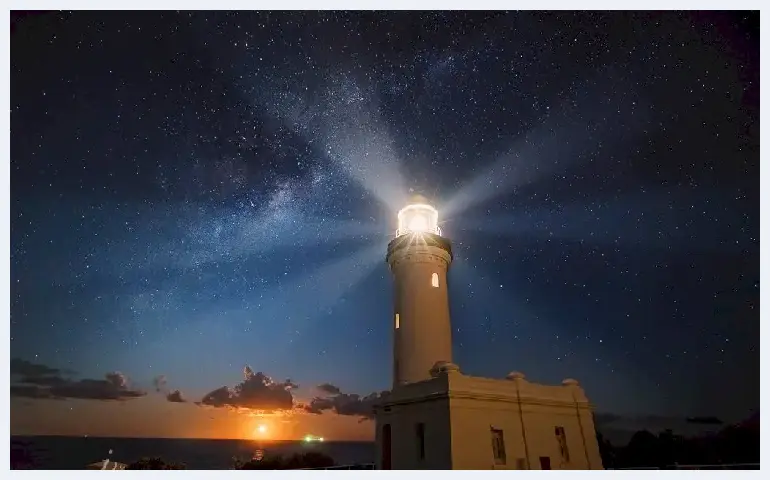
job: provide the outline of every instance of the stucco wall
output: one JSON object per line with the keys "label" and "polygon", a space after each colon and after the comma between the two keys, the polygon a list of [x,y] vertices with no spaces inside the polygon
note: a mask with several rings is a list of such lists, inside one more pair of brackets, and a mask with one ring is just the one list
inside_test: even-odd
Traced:
{"label": "stucco wall", "polygon": [[[395,470],[409,470],[430,469],[434,470],[451,469],[451,440],[449,416],[449,400],[445,398],[403,405],[394,405],[389,407],[390,411],[378,411],[376,437],[377,453],[376,464],[378,469],[382,469],[382,428],[388,423],[391,427],[391,468]],[[424,423],[424,436],[425,456],[423,460],[419,458],[417,433],[415,428],[418,423]]]}
{"label": "stucco wall", "polygon": [[[378,413],[377,429],[378,452],[382,451],[380,434],[383,423],[392,424],[392,469],[541,469],[541,457],[549,457],[551,469],[601,469],[602,465],[590,406],[582,389],[573,381],[567,381],[561,386],[548,386],[530,383],[520,377],[514,380],[488,379],[464,376],[457,372],[448,372],[431,380],[402,387],[392,393],[390,411]],[[503,431],[506,462],[500,465],[495,461],[492,444],[492,428]],[[426,459],[418,462],[415,424],[425,422]],[[556,426],[564,428],[569,459],[563,458],[555,430]],[[427,402],[420,399],[433,398]]]}
{"label": "stucco wall", "polygon": [[[526,468],[526,459],[529,458],[529,469],[540,469],[540,457],[550,457],[551,469],[589,469],[577,413],[574,408],[563,406],[522,405],[521,414],[517,403],[487,400],[465,399],[451,399],[453,469],[516,469],[522,466]],[[492,448],[492,428],[503,430],[506,456],[505,465],[496,465]],[[582,427],[586,434],[586,445],[593,443],[595,448],[588,448],[589,454],[593,456],[590,468],[601,468],[595,433],[592,423]],[[567,442],[569,461],[563,460],[555,432],[555,426],[563,426]],[[522,432],[522,416],[526,437]],[[517,458],[524,462],[517,465]]]}
{"label": "stucco wall", "polygon": [[[395,253],[389,258],[394,279],[394,308],[392,320],[394,355],[394,386],[405,383],[417,382],[431,378],[430,370],[437,361],[452,361],[452,344],[449,305],[447,289],[447,271],[450,260],[448,253],[437,247],[416,245]],[[432,278],[434,273],[438,275],[438,287],[432,286]],[[396,330],[395,314],[399,314],[399,324]]]}

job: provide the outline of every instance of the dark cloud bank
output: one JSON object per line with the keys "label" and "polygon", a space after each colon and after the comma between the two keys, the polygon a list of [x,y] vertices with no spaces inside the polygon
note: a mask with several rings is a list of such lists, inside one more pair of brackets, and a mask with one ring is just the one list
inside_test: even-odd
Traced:
{"label": "dark cloud bank", "polygon": [[[384,393],[376,393],[366,396],[345,393],[332,384],[325,383],[316,387],[320,393],[307,404],[299,404],[292,393],[298,386],[289,379],[279,383],[262,372],[256,372],[247,365],[243,370],[244,380],[233,387],[223,386],[208,392],[196,405],[215,408],[249,409],[269,412],[299,410],[313,414],[320,414],[327,410],[342,415],[355,416],[368,419],[373,417],[373,406]],[[146,392],[131,387],[127,377],[119,372],[106,373],[104,379],[72,379],[72,372],[20,359],[11,359],[11,396],[38,399],[64,399],[125,400],[146,396]],[[171,403],[184,403],[188,401],[181,391],[169,389],[167,376],[159,375],[152,380],[153,389]]]}
{"label": "dark cloud bank", "polygon": [[267,411],[288,410],[294,408],[294,400],[291,390],[298,387],[289,380],[282,382],[277,382],[261,372],[255,372],[247,365],[243,370],[244,380],[233,387],[222,386],[206,394],[198,404],[211,407],[219,407],[242,408]]}
{"label": "dark cloud bank", "polygon": [[329,383],[325,383],[316,387],[320,394],[314,398],[306,405],[300,404],[295,401],[292,390],[299,387],[289,379],[282,382],[278,382],[261,372],[254,372],[248,365],[244,370],[244,380],[233,387],[223,386],[208,393],[198,404],[211,407],[219,407],[242,408],[272,412],[283,410],[300,410],[314,414],[320,414],[327,410],[341,415],[356,416],[365,419],[373,418],[373,406],[384,393],[375,393],[365,396],[343,393],[341,389]]}
{"label": "dark cloud bank", "polygon": [[[373,407],[387,392],[374,393],[364,396],[344,392],[338,387],[329,383],[320,384],[315,389],[320,393],[306,404],[299,404],[292,393],[298,386],[289,379],[279,383],[263,373],[246,366],[243,371],[243,381],[232,387],[222,386],[211,391],[194,404],[205,407],[257,410],[266,412],[289,411],[301,411],[311,414],[321,414],[326,411],[342,415],[359,417],[363,421],[374,418]],[[11,359],[11,396],[35,399],[59,399],[128,400],[145,396],[146,392],[132,387],[127,377],[119,372],[106,373],[103,379],[73,379],[73,372],[19,359]],[[652,416],[629,417],[605,413],[595,413],[595,423],[600,430],[632,432],[641,429],[661,430],[686,424],[692,426],[717,426],[723,423],[714,417],[679,418]],[[152,385],[156,392],[163,395],[169,403],[184,403],[188,401],[179,389],[169,389],[167,377],[162,375],[153,378]]]}
{"label": "dark cloud bank", "polygon": [[324,411],[332,411],[341,415],[359,416],[363,419],[373,418],[374,414],[374,405],[388,392],[373,393],[363,397],[357,394],[347,394],[341,391],[341,389],[333,385],[327,383],[318,386],[317,389],[323,394],[312,399],[308,405],[303,406],[304,410],[313,414],[320,414]]}
{"label": "dark cloud bank", "polygon": [[10,392],[11,396],[41,399],[63,399],[124,400],[141,397],[147,394],[143,391],[131,388],[127,377],[119,372],[106,373],[103,379],[71,379],[72,372],[26,361],[21,359],[11,359],[10,365],[11,381]]}

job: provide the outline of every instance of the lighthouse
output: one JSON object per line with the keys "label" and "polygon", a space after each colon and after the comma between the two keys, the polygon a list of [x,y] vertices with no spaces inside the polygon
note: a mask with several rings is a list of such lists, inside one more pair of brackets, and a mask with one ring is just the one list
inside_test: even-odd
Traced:
{"label": "lighthouse", "polygon": [[393,358],[392,390],[382,395],[374,408],[376,423],[375,440],[377,453],[376,464],[378,469],[416,470],[459,469],[469,470],[602,469],[602,463],[593,421],[592,407],[577,380],[567,378],[559,385],[546,385],[528,381],[524,374],[514,370],[504,378],[487,378],[463,374],[452,361],[452,341],[447,276],[453,257],[451,244],[439,228],[439,211],[424,198],[414,196],[409,203],[397,213],[398,226],[395,238],[389,243],[386,258],[393,276],[394,287],[392,320]]}
{"label": "lighthouse", "polygon": [[405,207],[398,212],[398,227],[395,238],[389,243],[386,258],[393,276],[394,283],[393,312],[393,387],[430,379],[432,369],[437,362],[451,363],[452,359],[452,342],[449,303],[447,285],[447,273],[452,261],[452,251],[450,241],[443,237],[438,222],[438,212],[425,198],[417,196]]}

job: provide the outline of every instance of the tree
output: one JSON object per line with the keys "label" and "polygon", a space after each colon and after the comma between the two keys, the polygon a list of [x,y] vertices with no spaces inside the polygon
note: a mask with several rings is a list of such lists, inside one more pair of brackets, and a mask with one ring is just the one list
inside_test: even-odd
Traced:
{"label": "tree", "polygon": [[670,429],[656,435],[647,431],[637,431],[625,447],[614,447],[597,431],[597,437],[600,451],[605,468],[673,468],[677,465],[759,464],[760,453],[759,449],[760,443],[758,413],[748,420],[739,424],[727,426],[718,433],[689,438],[674,434]]}
{"label": "tree", "polygon": [[600,454],[602,461],[603,467],[606,469],[612,469],[616,468],[616,450],[609,440],[605,439],[603,435],[599,432],[597,432],[597,438]]}

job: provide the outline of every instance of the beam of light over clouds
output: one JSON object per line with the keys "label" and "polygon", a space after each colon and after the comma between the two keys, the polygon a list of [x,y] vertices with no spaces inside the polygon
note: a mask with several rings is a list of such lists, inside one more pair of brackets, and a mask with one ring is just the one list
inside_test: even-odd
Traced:
{"label": "beam of light over clouds", "polygon": [[531,130],[519,139],[488,167],[449,197],[442,207],[444,218],[453,216],[473,207],[510,193],[518,188],[564,171],[578,162],[590,160],[590,156],[600,149],[606,149],[615,142],[630,140],[629,136],[640,133],[644,125],[645,114],[623,115],[629,109],[637,110],[646,108],[636,97],[630,87],[623,91],[624,84],[610,84],[612,75],[606,71],[596,82],[587,82],[580,97],[565,100],[547,116],[544,122]]}
{"label": "beam of light over clouds", "polygon": [[405,201],[405,183],[401,174],[400,163],[391,134],[379,114],[374,101],[375,96],[373,92],[360,86],[355,80],[341,76],[333,76],[314,92],[282,91],[278,94],[275,88],[264,90],[280,97],[263,100],[266,109],[271,116],[278,119],[288,128],[298,134],[343,172],[355,180],[394,212],[401,208]]}

